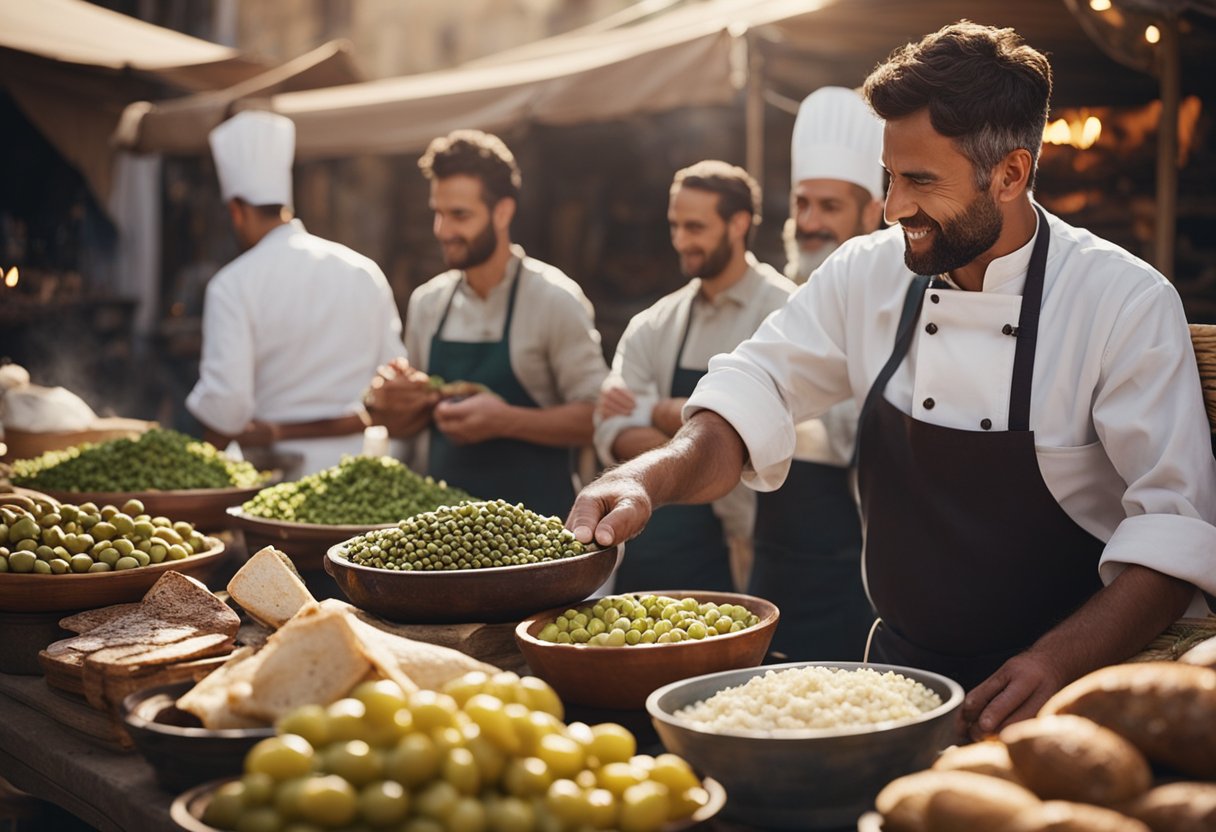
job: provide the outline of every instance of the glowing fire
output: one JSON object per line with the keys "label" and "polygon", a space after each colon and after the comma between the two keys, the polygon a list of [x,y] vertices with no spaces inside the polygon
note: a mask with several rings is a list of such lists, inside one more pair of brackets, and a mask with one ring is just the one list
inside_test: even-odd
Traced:
{"label": "glowing fire", "polygon": [[18,268],[14,265],[4,277],[4,282],[7,287],[12,288],[17,286],[19,279],[19,273]]}
{"label": "glowing fire", "polygon": [[1095,116],[1088,116],[1083,120],[1075,119],[1071,122],[1062,118],[1048,124],[1044,129],[1043,142],[1055,145],[1070,145],[1079,149],[1087,149],[1093,145],[1101,135],[1102,127],[1100,119]]}

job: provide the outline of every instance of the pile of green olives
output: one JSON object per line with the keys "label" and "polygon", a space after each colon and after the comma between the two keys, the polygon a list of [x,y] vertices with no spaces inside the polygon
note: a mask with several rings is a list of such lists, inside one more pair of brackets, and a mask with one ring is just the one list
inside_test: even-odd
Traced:
{"label": "pile of green olives", "polygon": [[760,618],[741,605],[700,602],[691,597],[677,599],[666,596],[625,594],[607,596],[579,609],[570,609],[544,626],[538,635],[538,639],[553,643],[616,647],[658,643],[662,644],[707,638],[737,632],[757,624]]}
{"label": "pile of green olives", "polygon": [[570,557],[584,553],[584,547],[557,517],[544,517],[517,504],[496,500],[448,506],[401,521],[394,528],[372,531],[355,539],[346,547],[349,560],[359,565],[403,571],[473,569],[528,564]]}
{"label": "pile of green olives", "polygon": [[129,500],[120,509],[110,504],[100,507],[90,502],[75,505],[64,503],[57,506],[37,500],[29,510],[13,504],[0,506],[0,572],[55,574],[121,571],[169,561],[183,560],[208,548],[207,540],[189,523],[149,516],[140,500]]}
{"label": "pile of green olives", "polygon": [[245,514],[268,519],[320,525],[372,525],[392,523],[442,506],[461,503],[473,499],[466,492],[417,474],[397,460],[387,457],[344,457],[340,464],[290,483],[284,483],[262,490],[242,507]]}
{"label": "pile of green olives", "polygon": [[231,459],[210,444],[171,430],[153,429],[134,439],[122,438],[94,444],[87,443],[62,450],[50,451],[36,458],[13,462],[12,484],[41,490],[68,492],[132,492],[156,490],[250,488],[258,486],[264,478],[250,463]]}
{"label": "pile of green olives", "polygon": [[262,741],[246,755],[244,776],[219,787],[204,810],[203,822],[220,829],[248,831],[298,829],[389,829],[399,832],[549,832],[616,829],[625,832],[655,832],[670,820],[686,819],[707,802],[708,796],[686,761],[675,755],[638,755],[635,737],[619,724],[562,723],[560,701],[543,681],[506,672],[490,676],[476,671],[450,682],[443,692],[419,691],[407,694],[390,681],[365,682],[334,704],[304,706],[279,720],[276,736]]}

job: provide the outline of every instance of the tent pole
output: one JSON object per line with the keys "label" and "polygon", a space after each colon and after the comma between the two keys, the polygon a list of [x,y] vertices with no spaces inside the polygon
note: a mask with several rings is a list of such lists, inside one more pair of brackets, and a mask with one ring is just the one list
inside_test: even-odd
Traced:
{"label": "tent pole", "polygon": [[747,171],[763,186],[764,180],[764,77],[762,57],[754,39],[749,37],[747,41],[748,47],[748,70],[745,107],[745,150]]}
{"label": "tent pole", "polygon": [[1168,279],[1174,279],[1178,178],[1178,125],[1180,94],[1180,69],[1178,20],[1176,15],[1168,15],[1159,27],[1161,33],[1159,59],[1160,84],[1162,104],[1159,123],[1157,154],[1157,182],[1155,235],[1157,269]]}

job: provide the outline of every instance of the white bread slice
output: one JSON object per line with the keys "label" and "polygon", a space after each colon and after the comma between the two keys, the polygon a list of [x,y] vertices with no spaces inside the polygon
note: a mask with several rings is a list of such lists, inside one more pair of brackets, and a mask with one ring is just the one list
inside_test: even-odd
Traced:
{"label": "white bread slice", "polygon": [[233,711],[241,715],[273,722],[297,707],[307,704],[327,705],[346,695],[368,672],[373,665],[365,658],[345,614],[325,611],[300,617],[290,621],[271,637],[262,651],[261,660],[248,682],[230,686],[229,704]]}
{"label": "white bread slice", "polygon": [[234,652],[228,662],[204,678],[177,700],[177,707],[198,717],[206,729],[215,730],[256,727],[266,725],[264,721],[235,713],[229,706],[229,689],[233,685],[250,679],[261,661],[262,653],[256,653],[252,648],[244,647]]}
{"label": "white bread slice", "polygon": [[276,630],[294,616],[302,607],[315,601],[286,555],[272,547],[265,547],[250,558],[235,574],[227,586],[228,593],[251,617]]}

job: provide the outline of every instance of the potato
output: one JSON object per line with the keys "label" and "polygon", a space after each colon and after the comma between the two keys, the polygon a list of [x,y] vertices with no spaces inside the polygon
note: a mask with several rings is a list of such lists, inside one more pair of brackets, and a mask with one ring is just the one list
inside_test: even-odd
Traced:
{"label": "potato", "polygon": [[1038,807],[1021,815],[1017,822],[1017,832],[1154,832],[1140,821],[1111,809],[1087,804],[1053,800],[1044,802]]}
{"label": "potato", "polygon": [[[939,771],[927,770],[899,778],[887,785],[876,798],[876,807],[883,816],[883,832],[948,832],[952,829],[984,830],[988,832],[1005,832],[1004,822],[1016,817],[1019,812],[1038,805],[1039,801],[1031,792],[1007,780],[964,771]],[[930,821],[930,804],[944,795],[951,795],[937,813],[942,817]],[[938,822],[944,820],[946,826],[939,827]]]}
{"label": "potato", "polygon": [[964,771],[996,777],[1014,782],[1018,782],[1007,747],[999,740],[989,740],[962,746],[952,746],[941,753],[932,766],[933,771]]}
{"label": "potato", "polygon": [[1051,698],[1040,711],[1040,715],[1071,714],[1085,717],[1116,732],[1130,741],[1149,759],[1201,779],[1216,779],[1216,669],[1171,662],[1149,662],[1106,667],[1093,672],[1067,686]]}
{"label": "potato", "polygon": [[1129,800],[1147,790],[1151,784],[1151,773],[1147,762],[1134,745],[1114,732],[1082,717],[1069,715],[1057,715],[1018,722],[1001,730],[1000,739],[1005,742],[1017,779],[1041,798],[1107,805]]}
{"label": "potato", "polygon": [[1216,829],[1216,783],[1176,782],[1156,787],[1127,804],[1120,807],[1121,811],[1144,822],[1155,832],[1209,832]]}

